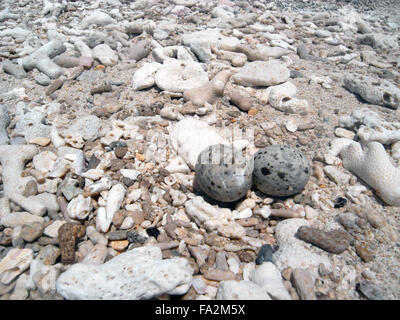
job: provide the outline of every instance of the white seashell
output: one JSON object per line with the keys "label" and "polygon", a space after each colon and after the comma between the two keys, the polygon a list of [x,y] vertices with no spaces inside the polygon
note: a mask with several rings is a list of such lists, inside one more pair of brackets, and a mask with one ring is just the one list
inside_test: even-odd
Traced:
{"label": "white seashell", "polygon": [[259,208],[256,210],[255,210],[254,214],[260,215],[265,219],[267,219],[271,214],[271,210],[269,206],[264,206],[260,208]]}
{"label": "white seashell", "polygon": [[55,126],[52,126],[50,134],[50,137],[51,141],[56,148],[58,148],[62,146],[65,146],[65,140],[59,135],[57,130]]}
{"label": "white seashell", "polygon": [[174,177],[176,176],[170,175],[164,178],[164,182],[169,186],[170,186],[174,185],[177,181],[178,180]]}
{"label": "white seashell", "polygon": [[121,169],[120,172],[125,178],[128,178],[135,181],[137,178],[141,173],[142,172],[132,169]]}
{"label": "white seashell", "polygon": [[81,220],[86,219],[92,210],[93,208],[92,204],[91,199],[90,197],[86,198],[81,194],[76,197],[72,199],[69,203],[67,207],[67,212],[69,217],[73,219],[77,219]]}
{"label": "white seashell", "polygon": [[293,132],[297,131],[298,126],[297,125],[294,121],[295,120],[290,119],[286,122],[285,126],[286,128],[289,132]]}

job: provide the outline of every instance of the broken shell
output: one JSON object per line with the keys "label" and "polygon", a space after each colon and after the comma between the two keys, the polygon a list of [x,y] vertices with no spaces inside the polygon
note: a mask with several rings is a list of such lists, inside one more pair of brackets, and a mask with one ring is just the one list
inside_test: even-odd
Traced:
{"label": "broken shell", "polygon": [[164,182],[169,186],[170,186],[174,185],[177,181],[178,180],[174,177],[176,176],[170,175],[164,178]]}
{"label": "broken shell", "polygon": [[73,219],[79,219],[81,220],[86,219],[89,214],[92,210],[93,208],[92,204],[91,199],[90,197],[86,198],[81,194],[71,200],[67,207],[67,212],[69,217]]}

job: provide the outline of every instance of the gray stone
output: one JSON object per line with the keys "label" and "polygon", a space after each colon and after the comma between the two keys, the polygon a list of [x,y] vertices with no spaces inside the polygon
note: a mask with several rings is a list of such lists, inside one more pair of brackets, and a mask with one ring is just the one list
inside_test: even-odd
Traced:
{"label": "gray stone", "polygon": [[0,145],[3,144],[8,144],[9,140],[7,132],[7,128],[10,123],[11,120],[9,114],[8,109],[6,105],[0,105]]}
{"label": "gray stone", "polygon": [[40,73],[34,77],[35,82],[43,86],[47,86],[50,85],[51,81],[51,80],[47,75],[43,73]]}
{"label": "gray stone", "polygon": [[241,151],[233,150],[231,146],[219,144],[208,147],[199,154],[195,169],[195,186],[199,188],[210,197],[216,200],[224,202],[231,202],[242,198],[251,187],[252,183],[253,159],[243,157]]}
{"label": "gray stone", "polygon": [[50,133],[50,126],[45,124],[46,115],[39,111],[30,111],[21,117],[21,119],[16,123],[15,130],[15,134],[17,134],[25,137],[25,139],[28,143],[31,139],[39,137],[48,137]]}
{"label": "gray stone", "polygon": [[27,75],[24,69],[21,65],[12,63],[11,61],[7,60],[3,63],[3,68],[4,72],[8,73],[12,75],[18,79],[22,79],[26,77]]}
{"label": "gray stone", "polygon": [[151,43],[149,40],[145,39],[137,42],[131,45],[127,50],[127,56],[131,59],[137,61],[139,61],[144,58],[148,56],[151,50]]}
{"label": "gray stone", "polygon": [[94,115],[89,115],[78,119],[75,123],[65,130],[65,133],[69,134],[73,136],[78,136],[82,137],[85,141],[93,141],[98,138],[100,128],[102,123],[101,119]]}
{"label": "gray stone", "polygon": [[22,59],[22,66],[27,70],[31,70],[35,68],[44,73],[48,76],[53,79],[57,78],[62,75],[62,69],[58,65],[54,63],[51,59],[67,50],[66,47],[61,40],[54,40],[49,42],[34,52],[29,56]]}
{"label": "gray stone", "polygon": [[205,63],[207,63],[211,60],[212,56],[210,47],[208,47],[198,43],[190,43],[190,48],[194,54],[198,57],[199,60]]}
{"label": "gray stone", "polygon": [[71,68],[75,67],[79,65],[79,58],[75,57],[65,53],[62,54],[58,56],[53,59],[54,62],[61,67],[67,68]]}
{"label": "gray stone", "polygon": [[254,168],[253,177],[254,183],[259,190],[266,194],[274,196],[289,196],[301,192],[310,178],[310,166],[308,161],[304,155],[297,149],[286,145],[273,145],[259,150],[254,156]]}
{"label": "gray stone", "polygon": [[262,246],[259,251],[255,263],[256,261],[256,265],[259,265],[265,262],[273,262],[273,249],[270,244],[266,244]]}
{"label": "gray stone", "polygon": [[96,32],[92,32],[86,37],[85,42],[88,46],[88,47],[93,49],[95,47],[105,42],[107,38],[107,36],[105,33],[94,31]]}
{"label": "gray stone", "polygon": [[240,69],[233,77],[234,82],[240,85],[246,86],[263,87],[277,85],[282,83],[288,80],[290,76],[290,70],[282,64],[277,60],[271,60],[269,61],[256,61],[249,63]]}
{"label": "gray stone", "polygon": [[374,79],[369,77],[353,75],[351,76],[347,76],[344,80],[344,85],[346,89],[353,93],[357,94],[364,100],[372,104],[380,105],[388,107],[394,109],[398,109],[400,102],[400,89],[388,81],[383,79]]}

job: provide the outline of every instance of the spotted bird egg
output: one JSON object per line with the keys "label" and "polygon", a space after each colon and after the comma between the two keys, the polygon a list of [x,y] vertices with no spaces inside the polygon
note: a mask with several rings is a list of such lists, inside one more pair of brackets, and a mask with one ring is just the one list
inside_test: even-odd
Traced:
{"label": "spotted bird egg", "polygon": [[218,144],[207,147],[199,154],[195,168],[195,177],[194,186],[202,191],[210,197],[218,201],[225,202],[233,202],[243,197],[252,186],[252,174],[254,166],[254,162],[252,156],[245,156],[242,151],[234,149],[230,145]]}
{"label": "spotted bird egg", "polygon": [[301,192],[304,188],[310,177],[310,166],[307,159],[298,149],[284,145],[273,145],[259,150],[254,156],[254,163],[253,180],[256,187],[262,192],[268,195],[275,196],[289,196]]}

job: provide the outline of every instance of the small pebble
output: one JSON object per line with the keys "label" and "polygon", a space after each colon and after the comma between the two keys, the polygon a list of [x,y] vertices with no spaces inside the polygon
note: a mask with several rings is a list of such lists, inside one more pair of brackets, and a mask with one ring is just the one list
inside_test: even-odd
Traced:
{"label": "small pebble", "polygon": [[296,236],[302,240],[310,243],[326,251],[333,253],[339,254],[346,250],[350,244],[350,237],[348,233],[344,231],[339,229],[330,231],[325,231],[307,226],[303,226],[298,229]]}
{"label": "small pebble", "polygon": [[255,263],[256,261],[256,265],[259,265],[265,262],[273,262],[272,258],[273,250],[271,245],[267,244],[266,244],[262,246],[259,251]]}
{"label": "small pebble", "polygon": [[359,243],[355,245],[355,247],[357,254],[361,257],[364,262],[370,262],[374,260],[374,255],[365,244]]}

